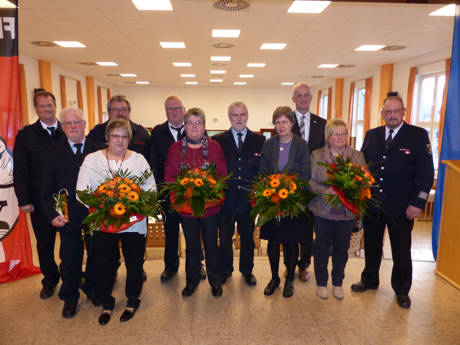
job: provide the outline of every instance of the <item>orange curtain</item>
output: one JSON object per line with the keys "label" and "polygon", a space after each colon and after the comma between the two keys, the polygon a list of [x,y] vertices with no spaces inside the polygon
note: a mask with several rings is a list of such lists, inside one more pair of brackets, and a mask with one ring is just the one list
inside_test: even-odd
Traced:
{"label": "orange curtain", "polygon": [[317,115],[320,116],[320,111],[321,95],[322,94],[321,90],[318,91],[317,100]]}
{"label": "orange curtain", "polygon": [[372,78],[369,78],[365,80],[365,92],[364,113],[364,133],[366,133],[370,128],[371,107],[372,89]]}
{"label": "orange curtain", "polygon": [[344,79],[342,78],[340,79],[336,79],[335,82],[335,93],[334,97],[335,105],[335,117],[338,118],[342,118],[343,106],[343,91]]}
{"label": "orange curtain", "polygon": [[413,66],[410,70],[408,85],[407,99],[406,110],[406,117],[405,121],[410,124],[411,123],[412,107],[414,92],[415,81],[417,73],[417,68]]}
{"label": "orange curtain", "polygon": [[328,92],[328,96],[327,113],[327,120],[329,120],[331,119],[332,107],[332,87],[329,87]]}
{"label": "orange curtain", "polygon": [[[355,83],[353,82],[350,83],[349,103],[348,122],[348,127],[351,134],[352,123],[353,119],[353,111],[354,97]],[[350,139],[351,141],[351,136]]]}
{"label": "orange curtain", "polygon": [[439,151],[439,157],[441,154],[441,147],[443,131],[444,124],[445,118],[446,105],[448,89],[450,70],[451,58],[447,59],[446,58],[445,65],[445,77],[446,75],[443,93],[443,98],[440,117],[439,128],[439,139],[438,143]]}

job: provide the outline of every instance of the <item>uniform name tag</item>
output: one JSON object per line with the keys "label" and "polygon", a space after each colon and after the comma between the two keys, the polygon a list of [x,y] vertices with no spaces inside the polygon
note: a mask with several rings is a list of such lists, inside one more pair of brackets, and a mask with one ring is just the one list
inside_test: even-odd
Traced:
{"label": "uniform name tag", "polygon": [[399,148],[399,151],[405,152],[403,153],[407,155],[411,154],[411,153],[410,149],[404,148]]}

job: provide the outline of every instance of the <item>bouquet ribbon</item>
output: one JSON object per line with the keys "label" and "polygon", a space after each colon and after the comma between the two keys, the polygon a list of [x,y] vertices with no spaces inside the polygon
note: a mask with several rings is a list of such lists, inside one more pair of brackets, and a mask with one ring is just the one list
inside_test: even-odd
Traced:
{"label": "bouquet ribbon", "polygon": [[[173,207],[176,212],[181,213],[193,215],[193,211],[188,200],[184,203],[181,205],[177,205],[176,203],[175,192],[170,193],[170,200]],[[224,201],[225,197],[222,197],[219,201],[213,202],[206,202],[205,207],[205,209],[208,209],[214,207],[220,206]]]}
{"label": "bouquet ribbon", "polygon": [[354,214],[356,215],[358,214],[358,210],[356,205],[350,203],[348,199],[346,197],[346,193],[338,189],[337,187],[333,186],[332,187],[333,189],[336,194],[344,206],[348,209]]}

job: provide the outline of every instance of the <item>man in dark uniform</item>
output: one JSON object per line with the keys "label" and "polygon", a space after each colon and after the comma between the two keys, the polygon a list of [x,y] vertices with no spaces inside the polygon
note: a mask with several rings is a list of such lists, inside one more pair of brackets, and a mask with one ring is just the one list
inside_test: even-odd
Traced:
{"label": "man in dark uniform", "polygon": [[62,140],[65,136],[56,117],[56,107],[55,96],[50,92],[43,90],[34,94],[34,104],[38,119],[34,124],[26,126],[18,132],[13,151],[14,168],[13,172],[14,180],[14,187],[20,209],[23,213],[30,213],[33,228],[37,243],[37,251],[41,270],[43,275],[42,284],[43,288],[40,293],[40,298],[45,299],[52,296],[60,278],[59,271],[54,258],[55,231],[46,218],[43,211],[40,192],[43,163],[50,147],[54,143]]}
{"label": "man in dark uniform", "polygon": [[242,102],[234,102],[228,108],[228,115],[231,125],[230,129],[213,137],[220,145],[225,155],[228,172],[233,174],[225,194],[225,201],[221,211],[219,230],[220,241],[219,250],[219,264],[223,284],[233,273],[233,243],[232,239],[235,231],[235,223],[236,221],[241,243],[239,269],[248,285],[256,285],[256,278],[252,273],[254,262],[254,242],[253,237],[254,223],[249,216],[251,209],[248,197],[248,193],[253,179],[258,173],[260,158],[260,153],[266,138],[247,129],[248,113],[246,105]]}
{"label": "man in dark uniform", "polygon": [[[325,133],[326,120],[310,112],[310,106],[312,99],[312,94],[311,89],[306,83],[302,82],[297,84],[293,88],[293,94],[292,99],[296,106],[295,115],[295,122],[292,129],[292,132],[307,141],[310,153],[317,149],[322,148],[325,144],[324,132]],[[309,211],[309,215],[304,239],[300,244],[300,257],[298,262],[299,272],[299,279],[303,281],[307,281],[311,278],[308,269],[311,261],[313,238],[313,216]]]}
{"label": "man in dark uniform", "polygon": [[[185,108],[180,98],[175,95],[169,95],[164,102],[167,119],[167,121],[155,127],[151,133],[151,141],[148,159],[149,164],[154,171],[155,179],[158,184],[164,183],[164,178],[165,164],[168,151],[171,145],[185,136],[184,125],[184,116]],[[162,205],[164,212],[164,220],[165,242],[164,261],[165,267],[160,277],[162,282],[167,282],[176,275],[179,265],[178,249],[180,217],[176,212],[171,209],[169,199],[167,197]],[[200,273],[202,280],[206,279],[206,273],[203,266]]]}
{"label": "man in dark uniform", "polygon": [[[79,169],[86,155],[103,148],[103,144],[85,137],[86,122],[82,111],[77,108],[66,108],[61,111],[60,118],[62,128],[67,138],[51,146],[47,154],[47,161],[44,166],[42,174],[42,196],[44,212],[49,222],[60,234],[60,270],[62,282],[58,297],[65,302],[62,312],[63,318],[71,318],[76,314],[79,295],[78,291],[83,255],[83,244],[81,232],[83,219],[88,215],[88,209],[84,205],[77,201],[75,192]],[[83,290],[94,303],[95,283],[96,279],[94,262],[90,248],[87,245],[88,253],[86,268],[85,283]],[[65,189],[67,191],[68,223],[63,214],[59,214],[55,208],[53,196]]]}
{"label": "man in dark uniform", "polygon": [[391,94],[384,100],[381,112],[385,125],[368,131],[365,137],[362,149],[371,172],[374,176],[378,187],[373,190],[373,196],[380,201],[380,207],[369,209],[369,215],[363,219],[364,231],[365,267],[361,276],[361,281],[351,286],[352,291],[361,292],[371,289],[377,289],[379,285],[379,270],[381,262],[384,231],[387,225],[392,250],[393,264],[391,283],[397,297],[398,305],[403,308],[410,308],[411,302],[408,294],[412,283],[411,236],[415,218],[419,216],[424,208],[433,183],[434,171],[431,148],[427,131],[421,128],[404,123],[405,108],[402,99],[395,94]]}
{"label": "man in dark uniform", "polygon": [[[150,137],[146,129],[142,126],[131,121],[130,119],[131,107],[129,102],[124,95],[114,95],[109,101],[107,105],[108,115],[108,119],[110,120],[114,118],[121,118],[130,122],[133,135],[129,143],[128,149],[144,155],[144,157],[148,158],[148,153],[150,142]],[[104,122],[106,123],[96,125],[89,133],[88,137],[106,144],[106,138],[105,131],[108,121]]]}

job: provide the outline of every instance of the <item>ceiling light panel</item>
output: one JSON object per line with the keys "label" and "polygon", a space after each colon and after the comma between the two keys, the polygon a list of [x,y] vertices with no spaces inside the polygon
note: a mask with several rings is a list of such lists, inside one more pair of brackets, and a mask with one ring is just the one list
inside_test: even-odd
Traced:
{"label": "ceiling light panel", "polygon": [[252,78],[255,76],[252,74],[240,74],[239,77],[242,78]]}
{"label": "ceiling light panel", "polygon": [[121,73],[120,76],[123,77],[137,77],[137,75],[132,73]]}
{"label": "ceiling light panel", "polygon": [[178,67],[190,67],[193,65],[189,62],[173,62],[173,66]]}
{"label": "ceiling light panel", "polygon": [[247,67],[254,68],[262,68],[266,66],[266,63],[249,63],[248,62]]}
{"label": "ceiling light panel", "polygon": [[377,51],[385,47],[385,45],[361,45],[361,46],[355,49],[355,51]]}
{"label": "ceiling light panel", "polygon": [[183,78],[194,78],[197,76],[194,74],[181,74],[179,75]]}
{"label": "ceiling light panel", "polygon": [[138,10],[142,10],[161,11],[172,11],[173,9],[170,0],[132,0],[133,3]]}
{"label": "ceiling light panel", "polygon": [[143,85],[147,85],[150,83],[147,81],[136,81],[136,84]]}
{"label": "ceiling light panel", "polygon": [[54,43],[62,47],[69,48],[81,48],[86,47],[85,45],[77,41],[54,41]]}
{"label": "ceiling light panel", "polygon": [[164,48],[177,48],[179,49],[184,48],[186,47],[184,42],[160,42],[161,47]]}
{"label": "ceiling light panel", "polygon": [[260,49],[265,50],[281,50],[285,48],[287,44],[285,43],[263,43],[260,48]]}
{"label": "ceiling light panel", "polygon": [[95,63],[98,64],[100,66],[117,66],[119,65],[115,62],[104,61],[100,61]]}
{"label": "ceiling light panel", "polygon": [[335,68],[340,65],[338,64],[322,64],[317,67],[319,68]]}
{"label": "ceiling light panel", "polygon": [[188,81],[184,83],[187,85],[196,85],[199,83],[195,81]]}
{"label": "ceiling light panel", "polygon": [[211,61],[230,61],[231,59],[231,57],[229,56],[211,56]]}
{"label": "ceiling light panel", "polygon": [[232,84],[237,85],[245,85],[248,83],[244,82],[235,82]]}
{"label": "ceiling light panel", "polygon": [[223,80],[221,79],[210,79],[209,81],[212,83],[222,83]]}
{"label": "ceiling light panel", "polygon": [[282,82],[281,85],[286,86],[290,86],[294,84],[293,82]]}
{"label": "ceiling light panel", "polygon": [[303,1],[295,0],[289,8],[287,13],[321,13],[326,8],[330,5],[331,1]]}
{"label": "ceiling light panel", "polygon": [[213,29],[212,32],[212,37],[219,38],[238,38],[240,34],[240,30],[233,30],[217,29]]}
{"label": "ceiling light panel", "polygon": [[226,70],[210,70],[210,73],[213,74],[226,74]]}
{"label": "ceiling light panel", "polygon": [[429,16],[455,16],[456,5],[455,4],[451,4],[441,8],[430,13]]}

